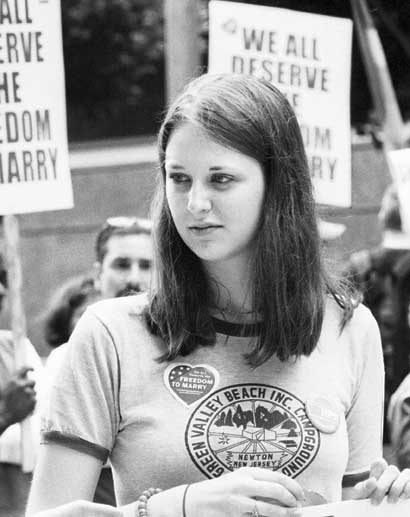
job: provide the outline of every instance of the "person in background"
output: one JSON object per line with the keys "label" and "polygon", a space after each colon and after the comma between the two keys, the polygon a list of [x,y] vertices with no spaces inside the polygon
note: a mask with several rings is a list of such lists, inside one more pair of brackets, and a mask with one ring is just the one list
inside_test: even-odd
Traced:
{"label": "person in background", "polygon": [[382,232],[381,244],[372,249],[367,249],[356,252],[350,256],[345,273],[360,291],[363,297],[363,302],[372,312],[380,328],[386,375],[385,390],[385,423],[384,442],[389,442],[389,427],[386,417],[386,413],[390,398],[409,371],[410,333],[407,318],[407,301],[409,294],[410,236],[403,231],[398,196],[394,185],[390,185],[386,190],[382,199],[378,217]]}
{"label": "person in background", "polygon": [[138,293],[149,290],[151,281],[153,262],[153,250],[151,240],[151,222],[147,219],[122,216],[108,218],[97,235],[95,246],[96,257],[93,276],[81,276],[68,279],[58,290],[49,303],[49,309],[45,317],[44,331],[46,342],[51,348],[55,348],[67,342],[77,322],[87,306],[100,298],[104,299]]}
{"label": "person in background", "polygon": [[392,395],[389,402],[387,414],[387,422],[390,430],[391,454],[399,468],[410,468],[410,374],[408,374],[400,384],[396,391]]}
{"label": "person in background", "polygon": [[153,248],[151,240],[151,223],[148,219],[121,216],[108,218],[99,233],[96,240],[96,261],[94,265],[96,280],[96,287],[100,292],[103,298],[119,297],[131,293],[135,294],[149,289],[150,285],[153,266]]}
{"label": "person in background", "polygon": [[[336,282],[324,267],[309,169],[297,118],[282,92],[269,83],[244,74],[205,75],[191,82],[167,112],[159,134],[159,178],[153,213],[155,253],[155,282],[150,293],[101,301],[86,310],[69,340],[66,361],[51,391],[52,405],[44,420],[42,445],[27,509],[27,515],[93,515],[167,517],[262,517],[279,517],[300,514],[299,506],[319,502],[371,498],[377,504],[388,494],[391,503],[410,496],[410,470],[399,471],[382,460],[383,364],[379,331],[372,315],[341,282]],[[98,508],[90,501],[103,463],[108,457],[112,465],[119,508]]]}
{"label": "person in background", "polygon": [[[31,473],[23,473],[21,466],[20,437],[20,422],[33,413],[36,403],[35,381],[33,377],[38,377],[42,369],[41,360],[34,348],[28,340],[24,342],[27,365],[16,370],[15,363],[15,350],[11,331],[0,329],[0,514],[9,517],[19,517],[23,514],[29,490],[31,479]],[[7,273],[1,253],[0,256],[0,312],[3,308],[5,303],[7,291]]]}
{"label": "person in background", "polygon": [[[408,368],[407,375],[392,395],[388,406],[387,419],[390,432],[391,444],[391,450],[397,465],[401,468],[406,468],[410,467],[410,368]],[[400,260],[400,277],[403,279],[400,285],[401,289],[401,293],[400,298],[405,309],[408,328],[410,328],[410,252]],[[410,352],[410,345],[407,350],[407,357]]]}
{"label": "person in background", "polygon": [[74,277],[66,281],[58,290],[49,304],[50,308],[46,316],[44,328],[45,339],[47,343],[51,348],[55,348],[67,342],[76,324],[88,305],[101,298],[101,293],[95,288],[95,280],[91,277]]}

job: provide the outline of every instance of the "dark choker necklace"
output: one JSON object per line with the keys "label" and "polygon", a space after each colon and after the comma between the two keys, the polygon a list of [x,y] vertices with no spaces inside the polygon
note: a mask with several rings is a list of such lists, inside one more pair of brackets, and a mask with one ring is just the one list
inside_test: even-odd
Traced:
{"label": "dark choker necklace", "polygon": [[259,312],[253,310],[245,311],[241,311],[236,309],[225,307],[226,308],[222,308],[215,306],[211,306],[211,309],[219,312],[224,315],[227,314],[227,315],[236,316],[242,316],[257,315],[258,313]]}

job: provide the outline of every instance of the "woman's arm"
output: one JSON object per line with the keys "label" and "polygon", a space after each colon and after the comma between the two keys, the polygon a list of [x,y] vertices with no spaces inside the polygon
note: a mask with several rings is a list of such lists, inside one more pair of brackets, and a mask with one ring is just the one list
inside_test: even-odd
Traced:
{"label": "woman's arm", "polygon": [[100,460],[88,454],[54,443],[42,444],[40,448],[28,502],[26,515],[30,516],[43,510],[47,510],[79,499],[92,501],[102,465]]}
{"label": "woman's arm", "polygon": [[[289,508],[296,512],[303,500],[303,490],[296,481],[282,474],[255,467],[256,468],[243,468],[215,479],[192,484],[186,498],[184,498],[185,485],[177,486],[155,495],[148,502],[148,513],[154,517],[174,517],[181,514],[185,504],[186,514],[198,517],[224,517],[231,515],[243,517],[258,513],[267,517],[285,517],[289,515]],[[41,453],[36,468],[26,515],[28,517],[72,517],[86,515],[90,517],[100,515],[110,517],[130,517],[136,514],[136,502],[117,509],[112,507],[91,503],[101,466],[101,462],[88,455],[57,445],[47,445]]]}
{"label": "woman's arm", "polygon": [[83,516],[92,517],[135,517],[135,508],[130,509],[130,512],[126,513],[122,510],[107,505],[90,502],[88,501],[78,500],[52,509],[39,512],[33,515],[33,517],[85,517]]}
{"label": "woman's arm", "polygon": [[94,496],[95,488],[99,478],[102,462],[91,455],[57,444],[42,444],[40,449],[26,511],[26,517],[78,517],[86,515],[90,517],[134,517],[136,511],[134,503],[118,508],[91,502]]}

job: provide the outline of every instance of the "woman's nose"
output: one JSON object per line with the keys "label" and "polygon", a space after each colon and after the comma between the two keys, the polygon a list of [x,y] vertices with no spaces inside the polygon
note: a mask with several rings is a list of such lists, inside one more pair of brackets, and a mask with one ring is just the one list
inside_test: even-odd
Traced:
{"label": "woman's nose", "polygon": [[187,207],[188,211],[194,215],[209,211],[212,207],[212,203],[207,189],[201,186],[194,186],[190,189]]}

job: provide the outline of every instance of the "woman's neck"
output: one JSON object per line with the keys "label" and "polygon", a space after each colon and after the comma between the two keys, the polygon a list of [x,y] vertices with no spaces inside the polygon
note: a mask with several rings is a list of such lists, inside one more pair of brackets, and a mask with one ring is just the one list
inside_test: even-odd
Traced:
{"label": "woman's neck", "polygon": [[252,299],[252,293],[250,287],[251,279],[249,263],[233,259],[229,261],[219,262],[204,262],[204,267],[211,281],[211,288],[213,295],[213,302],[211,308],[212,313],[216,316],[221,316],[225,319],[232,322],[255,321],[256,316],[253,312]]}

